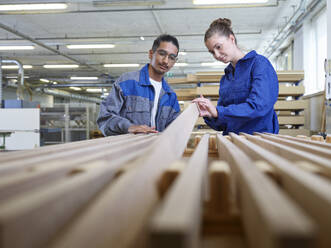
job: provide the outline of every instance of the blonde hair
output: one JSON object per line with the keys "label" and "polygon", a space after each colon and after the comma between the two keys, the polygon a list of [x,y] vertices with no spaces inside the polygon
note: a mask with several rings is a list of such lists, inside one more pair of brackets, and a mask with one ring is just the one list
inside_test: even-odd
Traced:
{"label": "blonde hair", "polygon": [[219,35],[228,37],[231,35],[233,35],[235,39],[235,43],[237,44],[237,40],[233,32],[231,25],[231,20],[226,18],[218,18],[211,23],[209,27],[205,33],[204,40],[205,42],[211,37],[215,34],[219,34]]}

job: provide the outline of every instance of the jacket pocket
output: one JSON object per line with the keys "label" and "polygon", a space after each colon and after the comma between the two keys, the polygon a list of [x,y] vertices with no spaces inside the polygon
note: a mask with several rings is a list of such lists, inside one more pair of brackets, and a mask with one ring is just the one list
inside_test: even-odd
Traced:
{"label": "jacket pocket", "polygon": [[126,118],[130,120],[133,124],[142,125],[150,125],[150,107],[149,102],[148,100],[140,99],[128,98],[126,104],[126,112],[125,114]]}

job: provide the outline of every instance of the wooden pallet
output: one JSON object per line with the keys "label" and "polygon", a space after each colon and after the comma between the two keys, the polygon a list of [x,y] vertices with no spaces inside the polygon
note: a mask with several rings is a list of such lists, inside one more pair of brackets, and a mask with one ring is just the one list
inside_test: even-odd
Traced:
{"label": "wooden pallet", "polygon": [[[191,133],[198,116],[198,109],[192,104],[162,133],[145,135],[123,135],[39,148],[33,150],[0,154],[0,247],[6,248],[71,247],[89,248],[128,247],[223,247],[227,248],[262,247],[331,247],[331,239],[329,232],[331,228],[331,144],[323,142],[280,135],[261,134],[249,135],[245,134],[224,136],[214,132]],[[190,138],[194,138],[194,147],[186,147]]]}

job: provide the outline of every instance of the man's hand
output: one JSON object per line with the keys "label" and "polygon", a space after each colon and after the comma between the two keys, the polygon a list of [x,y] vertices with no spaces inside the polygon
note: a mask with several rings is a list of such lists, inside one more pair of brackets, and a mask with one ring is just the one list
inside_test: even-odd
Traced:
{"label": "man's hand", "polygon": [[128,132],[131,133],[137,134],[138,133],[158,133],[158,131],[154,129],[156,128],[154,127],[150,127],[146,125],[133,125],[129,127]]}
{"label": "man's hand", "polygon": [[194,103],[196,103],[199,109],[199,113],[201,117],[211,117],[216,118],[218,117],[218,113],[216,108],[211,102],[209,99],[203,97],[203,95],[200,95],[200,98],[197,98],[192,101]]}

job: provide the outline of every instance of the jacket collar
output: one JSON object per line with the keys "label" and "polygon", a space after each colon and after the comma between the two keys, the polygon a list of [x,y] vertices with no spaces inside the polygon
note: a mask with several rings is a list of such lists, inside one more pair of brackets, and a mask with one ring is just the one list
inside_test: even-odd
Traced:
{"label": "jacket collar", "polygon": [[[238,62],[248,60],[254,58],[257,54],[255,50],[253,50],[248,53],[242,58],[237,62],[238,64]],[[234,68],[233,67],[231,63],[229,63],[229,64],[225,69],[225,73],[229,73],[233,71]]]}
{"label": "jacket collar", "polygon": [[[151,83],[149,77],[149,70],[148,72],[149,63],[147,63],[140,71],[139,84],[143,86],[151,86]],[[165,92],[172,92],[172,91],[168,84],[164,78],[163,76],[162,78],[162,87]]]}

